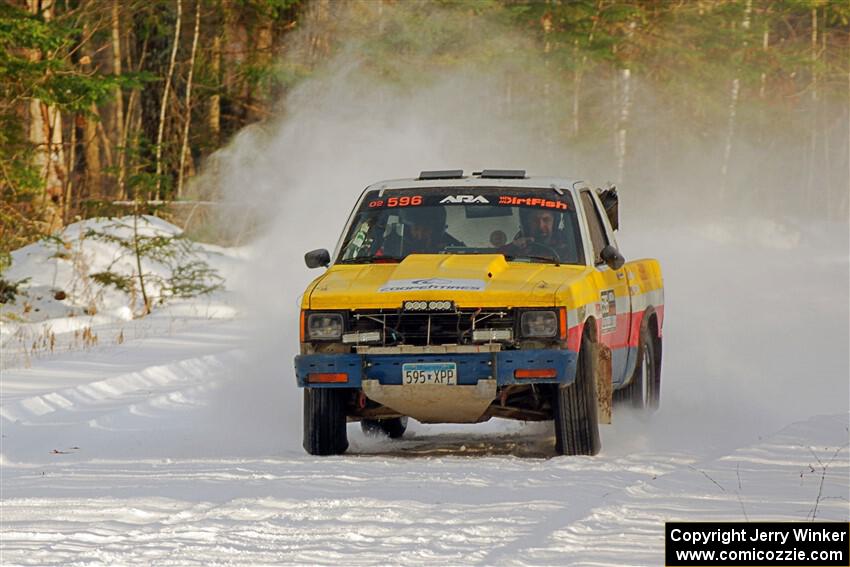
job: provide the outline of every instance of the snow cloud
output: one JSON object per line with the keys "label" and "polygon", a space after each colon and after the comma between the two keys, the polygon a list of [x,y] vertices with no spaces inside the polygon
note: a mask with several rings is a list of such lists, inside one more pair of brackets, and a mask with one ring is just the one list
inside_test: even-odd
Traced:
{"label": "snow cloud", "polygon": [[[698,443],[722,445],[730,435],[752,439],[796,418],[848,410],[848,257],[846,222],[816,222],[799,214],[797,176],[782,170],[780,141],[766,148],[740,134],[736,148],[753,166],[734,168],[725,182],[727,199],[717,200],[722,134],[697,142],[687,123],[675,120],[649,85],[636,83],[625,178],[620,188],[622,225],[619,243],[627,259],[658,257],[665,274],[666,310],[662,409],[651,425],[626,415],[605,432],[606,451],[628,451],[637,444],[670,448]],[[297,325],[301,292],[320,271],[305,268],[303,253],[316,248],[333,249],[352,206],[365,186],[379,179],[414,176],[426,169],[464,168],[467,172],[484,167],[527,169],[531,175],[559,175],[603,183],[616,178],[617,160],[612,142],[564,141],[565,115],[546,108],[546,92],[561,92],[556,80],[545,75],[541,61],[530,60],[524,70],[458,67],[432,73],[421,83],[382,81],[354,39],[347,48],[281,102],[281,119],[244,130],[217,157],[201,180],[252,211],[248,225],[262,227],[253,243],[254,262],[235,284],[245,292],[247,316],[254,322],[256,351],[236,391],[226,390],[220,403],[243,430],[233,433],[239,439],[253,426],[258,434],[257,451],[300,450],[300,393],[294,383],[292,360],[298,349]],[[676,152],[658,156],[650,151],[660,135],[682,140]],[[602,81],[586,80],[589,94],[602,94]],[[501,47],[509,50],[511,38],[500,37]],[[227,224],[245,226],[232,217]]]}

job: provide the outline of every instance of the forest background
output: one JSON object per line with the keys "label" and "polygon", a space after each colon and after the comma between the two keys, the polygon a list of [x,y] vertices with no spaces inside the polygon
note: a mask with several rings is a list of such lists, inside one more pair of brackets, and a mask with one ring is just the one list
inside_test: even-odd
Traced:
{"label": "forest background", "polygon": [[[640,187],[668,177],[667,187],[697,183],[704,191],[699,203],[663,196],[675,207],[714,207],[725,214],[761,206],[775,218],[791,211],[796,218],[847,222],[850,193],[850,1],[798,0],[574,0],[6,0],[0,4],[0,272],[8,262],[10,251],[51,233],[80,218],[131,211],[152,212],[188,227],[197,237],[231,243],[247,238],[254,223],[216,223],[240,205],[238,192],[215,183],[216,153],[247,127],[259,128],[287,118],[287,96],[309,79],[328,72],[329,62],[356,59],[356,79],[405,93],[448,76],[484,77],[489,93],[478,102],[494,122],[524,123],[552,162],[563,158],[564,170],[536,173],[565,174],[580,170],[601,173],[618,185]],[[778,202],[771,195],[772,184],[795,187]],[[593,171],[600,151],[611,157]],[[680,163],[682,155],[699,155],[693,163]]]}

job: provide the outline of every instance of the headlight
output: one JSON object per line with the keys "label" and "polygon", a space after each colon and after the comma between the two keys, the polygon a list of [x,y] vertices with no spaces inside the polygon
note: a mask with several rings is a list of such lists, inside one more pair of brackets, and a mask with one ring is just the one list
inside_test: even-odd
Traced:
{"label": "headlight", "polygon": [[521,316],[521,332],[523,337],[546,338],[551,338],[556,336],[558,331],[558,317],[556,311],[524,311]]}
{"label": "headlight", "polygon": [[343,318],[341,314],[337,313],[312,313],[308,315],[307,328],[307,338],[311,340],[337,340],[341,338],[343,330]]}

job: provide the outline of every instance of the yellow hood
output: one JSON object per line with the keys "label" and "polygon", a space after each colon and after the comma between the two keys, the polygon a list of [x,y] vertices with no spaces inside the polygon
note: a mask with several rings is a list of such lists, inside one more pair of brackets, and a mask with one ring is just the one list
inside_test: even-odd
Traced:
{"label": "yellow hood", "polygon": [[398,308],[404,300],[452,300],[460,307],[555,306],[555,294],[567,281],[580,277],[585,267],[536,263],[506,262],[503,255],[415,255],[407,256],[401,263],[335,265],[313,283],[304,296],[304,307],[311,309],[363,309]]}

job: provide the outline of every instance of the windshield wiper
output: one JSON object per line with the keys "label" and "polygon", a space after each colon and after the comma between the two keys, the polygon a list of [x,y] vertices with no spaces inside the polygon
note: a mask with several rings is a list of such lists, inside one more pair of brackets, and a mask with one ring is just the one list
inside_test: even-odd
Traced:
{"label": "windshield wiper", "polygon": [[525,259],[541,261],[547,263],[551,263],[559,266],[561,262],[551,257],[546,256],[530,255],[505,255],[506,261],[512,261],[518,259]]}
{"label": "windshield wiper", "polygon": [[377,263],[392,263],[401,262],[404,258],[382,255],[375,255],[371,256],[365,256],[340,260],[338,263],[343,264]]}

